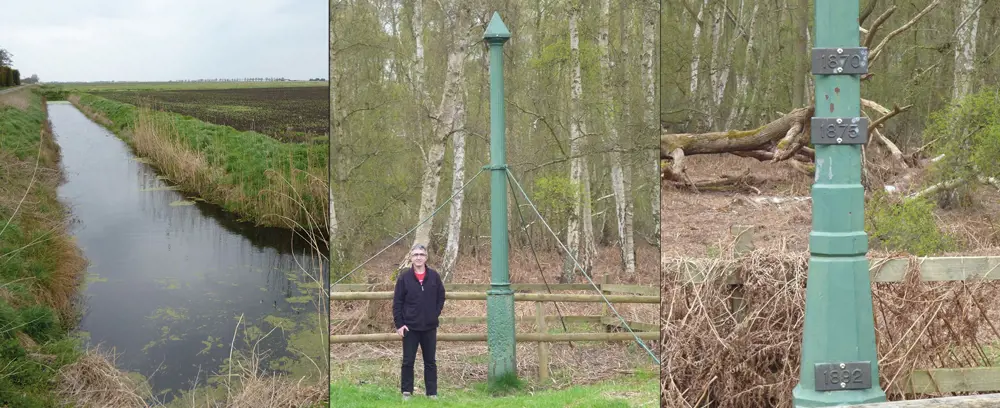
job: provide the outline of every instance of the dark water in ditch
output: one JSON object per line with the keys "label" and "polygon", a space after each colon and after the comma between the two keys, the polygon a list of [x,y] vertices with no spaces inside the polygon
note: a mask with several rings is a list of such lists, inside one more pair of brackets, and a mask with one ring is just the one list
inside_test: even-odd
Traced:
{"label": "dark water in ditch", "polygon": [[[256,343],[258,352],[267,353],[261,367],[295,375],[325,375],[325,354],[321,340],[328,330],[320,328],[317,305],[319,261],[291,232],[282,229],[260,228],[239,221],[216,206],[198,201],[173,187],[143,160],[136,157],[125,143],[67,103],[49,103],[49,117],[60,149],[67,182],[59,188],[59,197],[70,209],[74,223],[71,232],[90,263],[82,295],[83,317],[78,328],[91,344],[118,353],[117,367],[146,377],[159,401],[170,401],[181,391],[206,384],[207,378],[225,373],[235,333],[235,351],[248,351]],[[310,359],[321,366],[317,371]]]}

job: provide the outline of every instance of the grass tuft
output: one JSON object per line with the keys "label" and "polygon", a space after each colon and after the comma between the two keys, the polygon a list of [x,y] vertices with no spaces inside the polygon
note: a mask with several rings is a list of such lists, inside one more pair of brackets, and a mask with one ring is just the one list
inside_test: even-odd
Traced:
{"label": "grass tuft", "polygon": [[517,392],[523,389],[525,385],[524,381],[519,378],[515,373],[509,373],[498,378],[494,381],[485,384],[485,391],[492,396],[496,396],[509,395]]}

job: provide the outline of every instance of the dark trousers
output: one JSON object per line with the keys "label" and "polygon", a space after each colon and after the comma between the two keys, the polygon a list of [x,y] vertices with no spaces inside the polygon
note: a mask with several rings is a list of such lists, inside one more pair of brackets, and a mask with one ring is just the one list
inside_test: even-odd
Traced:
{"label": "dark trousers", "polygon": [[418,344],[422,352],[422,356],[424,364],[424,374],[426,393],[427,396],[437,395],[437,371],[435,355],[436,351],[436,329],[425,331],[405,331],[403,339],[403,357],[401,371],[401,392],[408,392],[412,394],[414,386],[414,366]]}

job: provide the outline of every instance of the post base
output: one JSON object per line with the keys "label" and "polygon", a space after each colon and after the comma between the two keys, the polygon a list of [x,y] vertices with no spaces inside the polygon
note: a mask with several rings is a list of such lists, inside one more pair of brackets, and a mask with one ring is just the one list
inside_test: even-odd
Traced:
{"label": "post base", "polygon": [[793,406],[796,408],[819,407],[830,407],[882,402],[886,401],[885,392],[874,383],[872,388],[864,390],[830,391],[820,392],[810,388],[806,388],[800,383],[793,389]]}
{"label": "post base", "polygon": [[488,383],[494,383],[504,381],[510,381],[510,377],[517,377],[516,362],[515,321],[513,292],[508,285],[497,285],[487,291],[487,340],[489,352]]}

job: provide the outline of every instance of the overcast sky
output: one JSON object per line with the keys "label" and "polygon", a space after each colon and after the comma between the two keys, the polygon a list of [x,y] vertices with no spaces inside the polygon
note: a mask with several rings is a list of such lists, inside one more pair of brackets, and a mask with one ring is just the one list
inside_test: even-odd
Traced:
{"label": "overcast sky", "polygon": [[13,63],[23,78],[36,73],[42,81],[155,81],[208,78],[277,77],[293,79],[327,78],[328,72],[328,0],[110,0],[90,1],[38,0],[3,2],[3,10],[0,14],[0,47],[13,54]]}

